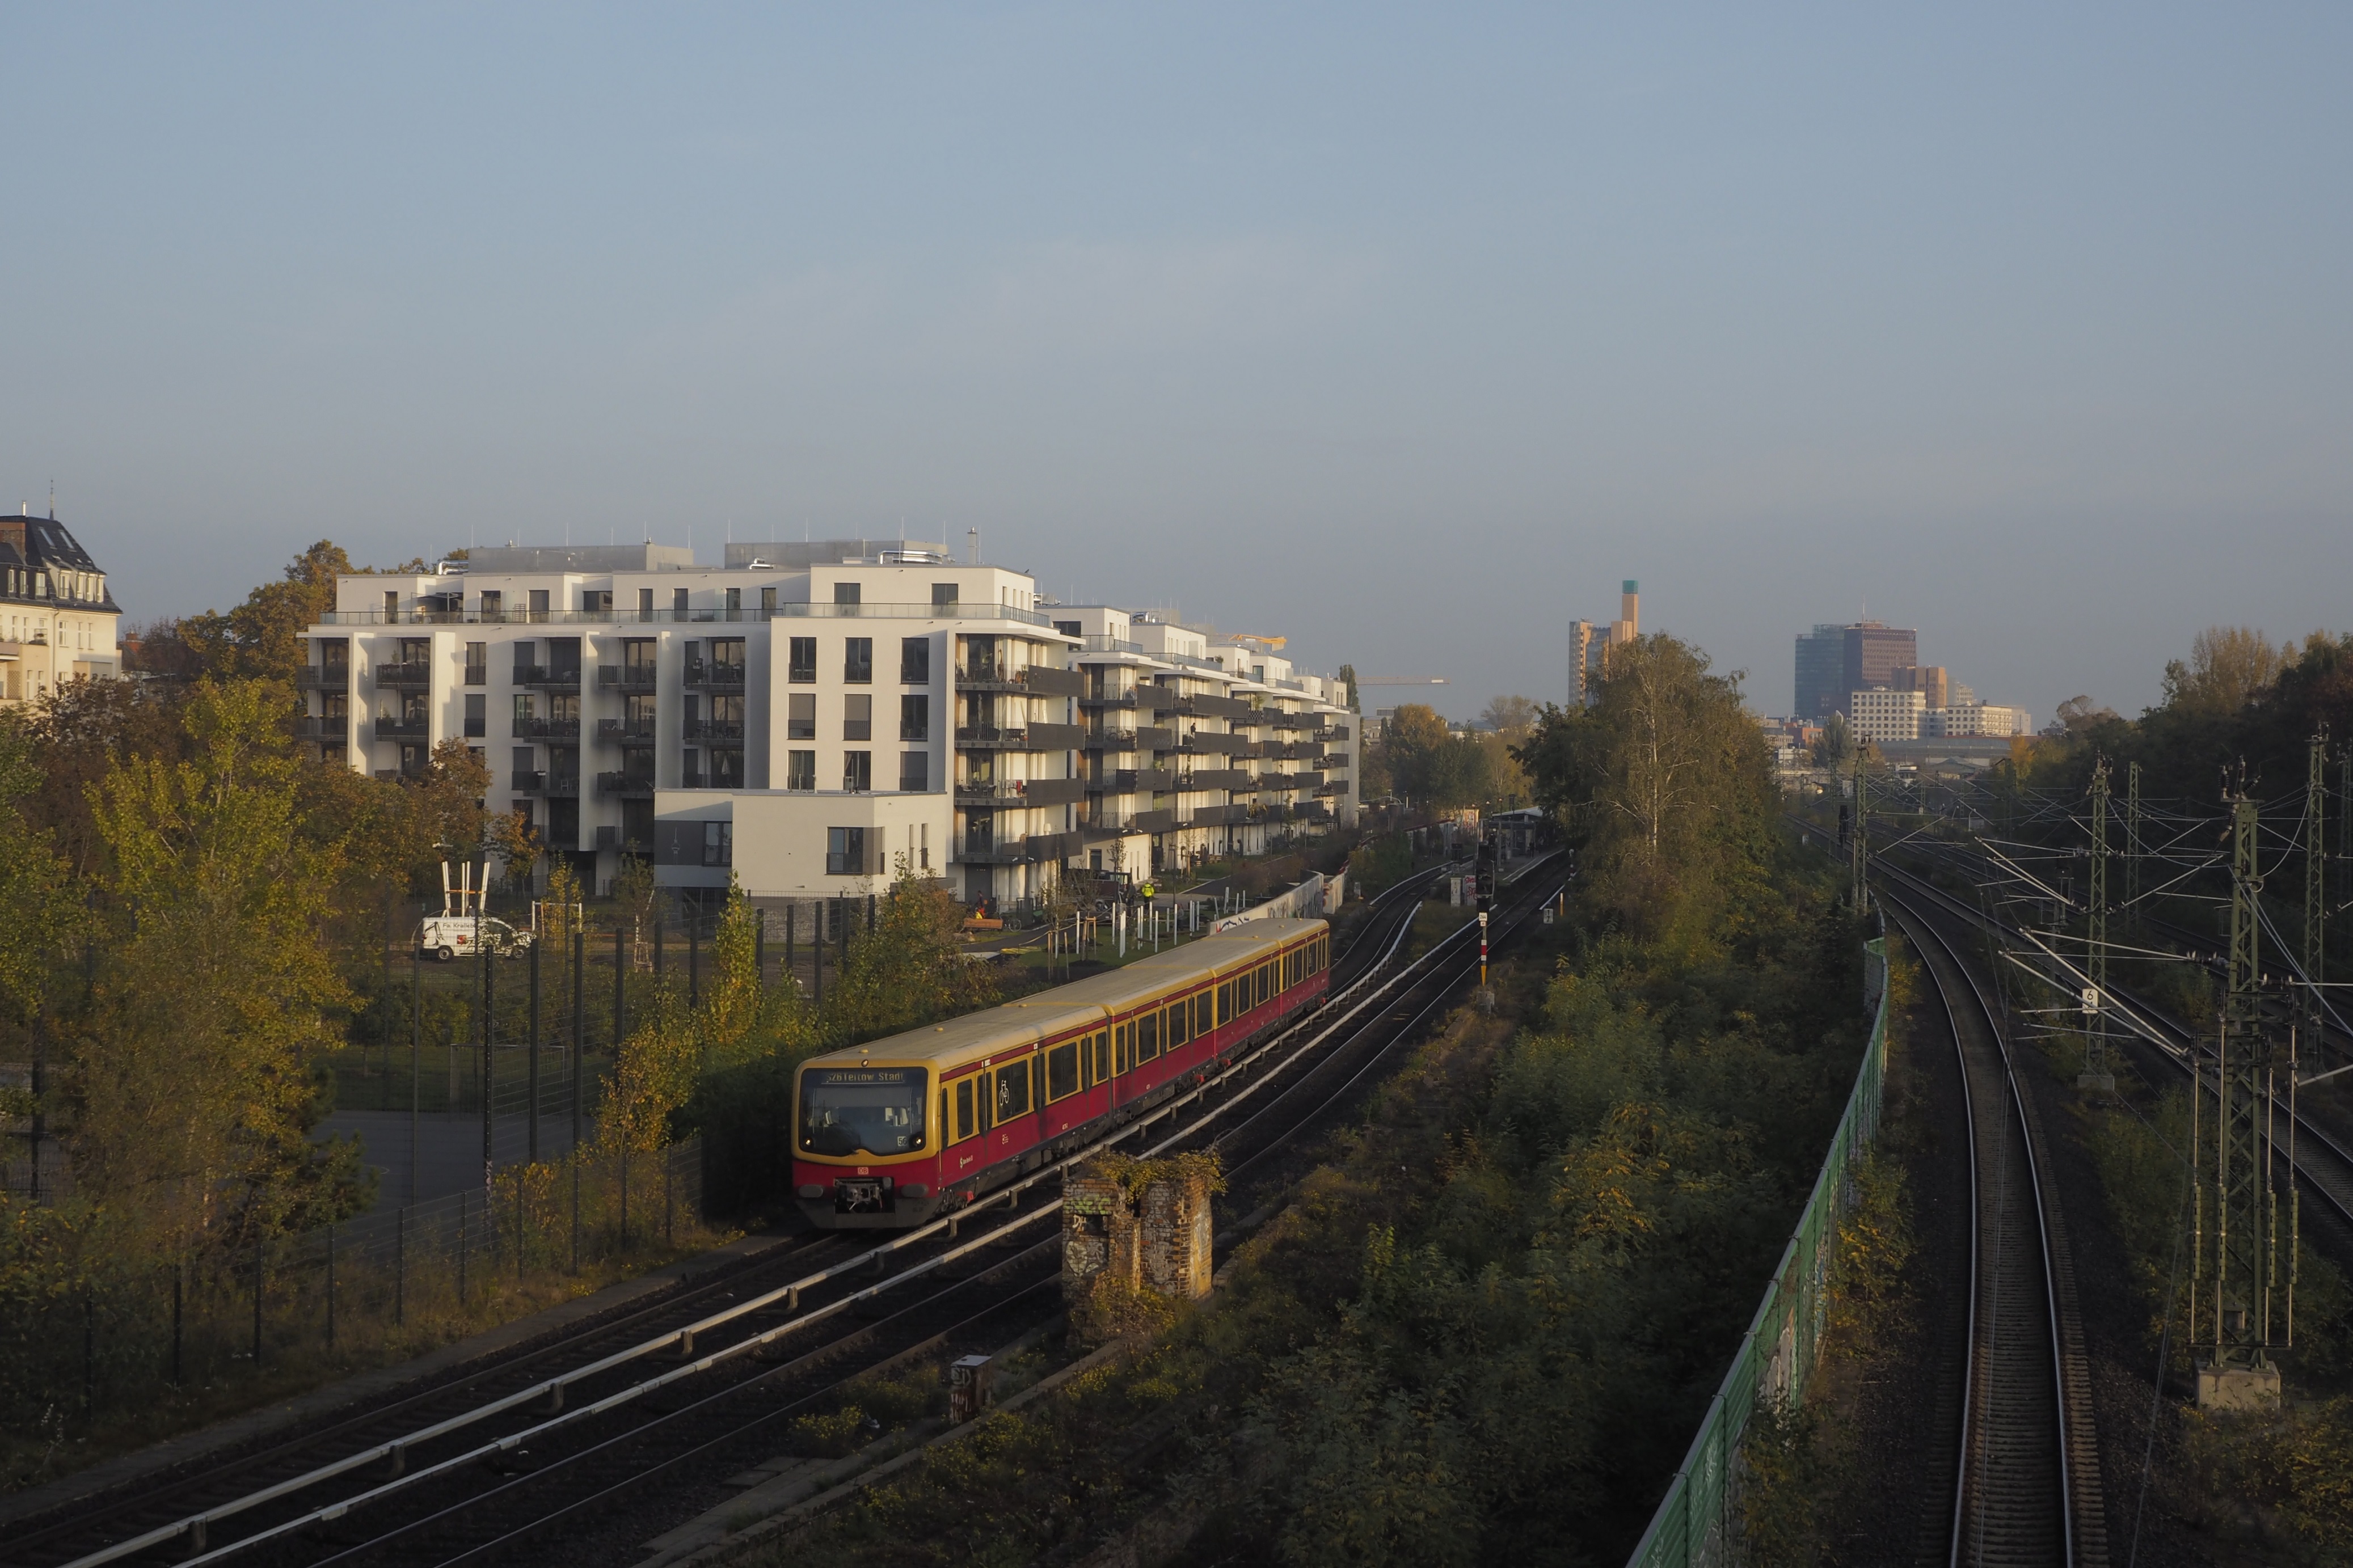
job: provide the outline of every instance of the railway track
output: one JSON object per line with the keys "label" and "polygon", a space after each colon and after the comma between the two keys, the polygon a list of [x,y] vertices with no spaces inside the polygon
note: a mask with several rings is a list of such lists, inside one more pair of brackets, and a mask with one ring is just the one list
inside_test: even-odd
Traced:
{"label": "railway track", "polygon": [[2065,1564],[2104,1568],[2107,1553],[2088,1376],[2063,1227],[2032,1102],[2018,1079],[2000,1018],[1957,950],[1924,909],[1900,892],[1883,890],[1885,904],[1923,960],[1952,1032],[1962,1082],[1972,1205],[1966,1358],[1959,1371],[1957,1460],[1950,1493],[1947,1562],[1952,1564]]}
{"label": "railway track", "polygon": [[[1052,1237],[1035,1231],[1060,1202],[1020,1209],[1022,1194],[1105,1144],[1164,1131],[1155,1149],[1198,1137],[1269,1086],[1290,1080],[1223,1136],[1266,1151],[1351,1090],[1371,1065],[1280,1117],[1276,1107],[1334,1064],[1377,1055],[1409,1033],[1461,976],[1468,927],[1403,966],[1394,964],[1419,905],[1416,893],[1441,866],[1389,889],[1341,955],[1356,972],[1324,1003],[1200,1084],[1087,1150],[990,1194],[976,1208],[860,1252],[841,1235],[819,1237],[637,1311],[243,1457],[40,1521],[12,1538],[5,1561],[28,1568],[86,1567],[152,1553],[206,1563],[245,1553],[257,1561],[336,1562],[360,1555],[455,1562],[640,1488],[725,1448],[774,1439],[773,1426],[894,1361],[934,1351],[986,1348],[1052,1281]],[[1436,986],[1439,994],[1401,1029],[1388,1029],[1396,1002]],[[1001,1203],[1011,1216],[991,1226],[983,1212]],[[1527,919],[1542,900],[1521,900]]]}

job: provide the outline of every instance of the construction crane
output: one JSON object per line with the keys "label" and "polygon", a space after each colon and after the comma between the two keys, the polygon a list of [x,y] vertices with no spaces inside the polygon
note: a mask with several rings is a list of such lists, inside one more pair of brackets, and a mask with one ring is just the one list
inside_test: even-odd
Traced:
{"label": "construction crane", "polygon": [[1448,678],[1403,677],[1357,677],[1354,684],[1361,687],[1378,686],[1440,686],[1451,684]]}

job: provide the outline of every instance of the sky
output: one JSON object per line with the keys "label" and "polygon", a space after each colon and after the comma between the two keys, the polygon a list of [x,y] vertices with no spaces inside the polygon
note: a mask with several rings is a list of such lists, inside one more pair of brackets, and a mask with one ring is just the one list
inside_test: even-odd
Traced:
{"label": "sky", "polygon": [[2353,629],[2353,102],[2342,90],[2353,8],[2140,5],[1177,5],[0,7],[0,501],[57,502],[134,621],[229,605],[319,537],[381,563],[470,543],[659,539],[717,562],[723,541],[870,533],[965,541],[1063,599],[1166,606],[1230,630],[1284,634],[1305,668],[1450,679],[1420,693],[1461,718],[1499,692],[1562,697],[1568,620],[1613,616],[1621,577],[1642,581],[1644,626],[1696,641],[1769,712],[1787,709],[1797,632],[1863,615],[1919,629],[1922,658],[2042,721],[2075,692],[2137,712],[2200,626]]}

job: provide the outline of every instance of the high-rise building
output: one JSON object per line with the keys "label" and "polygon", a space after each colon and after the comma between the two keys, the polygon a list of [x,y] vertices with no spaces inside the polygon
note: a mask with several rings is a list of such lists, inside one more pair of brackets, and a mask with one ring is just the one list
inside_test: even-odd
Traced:
{"label": "high-rise building", "polygon": [[1911,666],[1896,668],[1893,684],[1895,689],[1922,692],[1928,709],[1939,709],[1947,706],[1950,700],[1951,684],[1946,667]]}
{"label": "high-rise building", "polygon": [[1639,581],[1630,579],[1621,581],[1621,616],[1606,626],[1583,619],[1569,623],[1568,695],[1570,707],[1583,705],[1594,700],[1596,687],[1605,671],[1609,647],[1623,643],[1631,643],[1639,635]]}
{"label": "high-rise building", "polygon": [[1857,742],[1913,741],[1920,738],[1925,710],[1921,692],[1872,689],[1851,691],[1848,700],[1851,735]]}
{"label": "high-rise building", "polygon": [[1799,635],[1796,640],[1795,681],[1792,718],[1814,725],[1839,710],[1847,689],[1842,685],[1844,667],[1844,628],[1837,624],[1817,624],[1810,632]]}
{"label": "high-rise building", "polygon": [[1874,689],[1896,689],[1895,671],[1916,666],[1917,635],[1915,629],[1889,627],[1879,622],[1862,621],[1844,627],[1842,690],[1849,692]]}

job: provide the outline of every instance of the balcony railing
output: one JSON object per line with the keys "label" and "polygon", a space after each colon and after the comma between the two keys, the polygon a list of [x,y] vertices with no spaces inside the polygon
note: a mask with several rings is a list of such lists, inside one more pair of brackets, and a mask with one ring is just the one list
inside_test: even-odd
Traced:
{"label": "balcony railing", "polygon": [[631,692],[652,692],[659,683],[656,666],[624,664],[619,666],[599,666],[597,671],[597,683],[600,689]]}
{"label": "balcony railing", "polygon": [[1177,773],[1175,786],[1178,791],[1192,792],[1223,790],[1249,790],[1256,787],[1257,776],[1246,769],[1229,768],[1201,768]]}
{"label": "balcony railing", "polygon": [[378,717],[374,722],[374,737],[380,741],[423,741],[429,735],[429,720],[423,718]]}
{"label": "balcony railing", "polygon": [[350,717],[346,714],[319,717],[306,716],[296,719],[295,738],[307,741],[332,742],[338,744],[347,744],[351,725]]}
{"label": "balcony railing", "polygon": [[428,687],[431,679],[431,666],[429,662],[380,663],[374,668],[374,684],[380,689],[419,689]]}
{"label": "balcony railing", "polygon": [[968,837],[962,844],[955,858],[962,862],[978,864],[1012,864],[1039,861],[1059,862],[1078,852],[1084,841],[1080,832],[1027,836],[1022,839],[999,842]]}
{"label": "balcony railing", "polygon": [[699,719],[684,724],[683,732],[686,739],[725,745],[743,745],[746,728],[742,721]]}
{"label": "balcony railing", "polygon": [[580,783],[577,774],[538,771],[517,771],[512,774],[511,787],[514,793],[546,796],[553,798],[576,798],[580,792]]}
{"label": "balcony railing", "polygon": [[1081,697],[1084,689],[1084,676],[1079,671],[1036,666],[1012,670],[986,666],[976,668],[959,668],[955,681],[958,690],[1013,692],[1046,696]]}
{"label": "balcony railing", "polygon": [[688,661],[685,670],[685,684],[690,688],[711,690],[742,690],[745,685],[746,672],[744,665],[733,663],[716,663],[697,659]]}
{"label": "balcony railing", "polygon": [[607,772],[597,774],[597,792],[600,795],[616,798],[650,800],[655,793],[655,782],[652,777],[617,772]]}
{"label": "balcony railing", "polygon": [[957,805],[974,809],[1018,809],[1073,804],[1083,798],[1088,782],[1081,779],[1007,780],[989,783],[959,782],[954,788]]}
{"label": "balcony railing", "polygon": [[554,742],[577,742],[581,732],[581,723],[577,718],[527,717],[513,719],[512,731],[512,738]]}
{"label": "balcony railing", "polygon": [[1197,694],[1180,698],[1176,711],[1188,716],[1228,719],[1248,719],[1254,711],[1247,701],[1208,694]]}
{"label": "balcony railing", "polygon": [[1044,751],[1074,749],[1087,743],[1085,731],[1082,726],[1039,722],[1021,726],[1001,727],[959,726],[955,732],[957,745],[976,750],[1019,750]]}
{"label": "balcony railing", "polygon": [[628,745],[649,745],[656,740],[656,727],[652,721],[606,718],[598,721],[596,737],[599,742]]}
{"label": "balcony railing", "polygon": [[332,665],[304,665],[296,671],[296,686],[300,690],[348,690],[350,687],[351,666],[347,664]]}
{"label": "balcony railing", "polygon": [[575,666],[555,667],[533,665],[516,665],[513,670],[513,684],[520,686],[578,689],[582,680],[581,668]]}
{"label": "balcony railing", "polygon": [[[687,610],[618,608],[587,611],[554,610],[534,613],[517,607],[485,615],[478,610],[341,610],[325,612],[318,625],[348,626],[479,625],[518,623],[599,626],[641,624],[728,623],[786,619],[836,618],[999,621],[1051,630],[1051,615],[989,603],[940,605],[873,603],[852,605],[787,601],[772,606],[730,610],[719,605],[690,606]],[[1166,656],[1176,664],[1202,662]]]}
{"label": "balcony railing", "polygon": [[1165,791],[1174,787],[1176,776],[1166,769],[1118,769],[1106,771],[1095,779],[1089,781],[1090,786],[1105,794],[1129,794]]}

